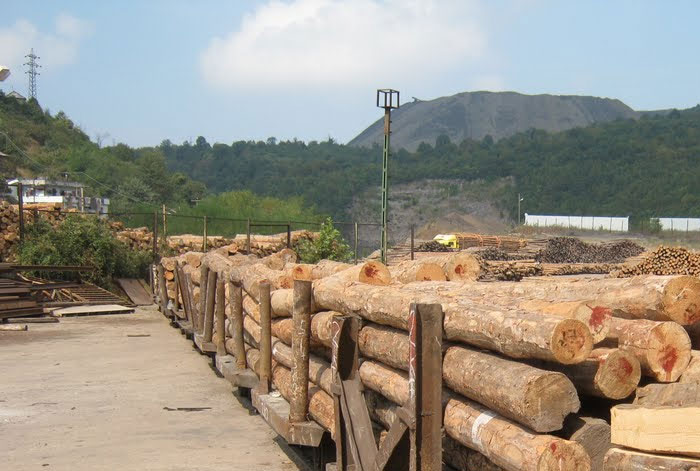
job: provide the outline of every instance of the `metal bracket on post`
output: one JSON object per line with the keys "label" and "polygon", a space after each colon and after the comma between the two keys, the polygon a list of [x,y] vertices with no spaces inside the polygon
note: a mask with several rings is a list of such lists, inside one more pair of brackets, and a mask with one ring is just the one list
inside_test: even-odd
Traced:
{"label": "metal bracket on post", "polygon": [[418,304],[412,303],[410,309],[408,322],[409,332],[409,398],[407,403],[400,407],[386,437],[378,448],[375,443],[370,419],[362,394],[362,387],[358,372],[358,346],[357,341],[359,322],[355,317],[336,317],[332,324],[332,364],[336,451],[336,470],[341,471],[440,471],[442,467],[442,310],[439,304]]}

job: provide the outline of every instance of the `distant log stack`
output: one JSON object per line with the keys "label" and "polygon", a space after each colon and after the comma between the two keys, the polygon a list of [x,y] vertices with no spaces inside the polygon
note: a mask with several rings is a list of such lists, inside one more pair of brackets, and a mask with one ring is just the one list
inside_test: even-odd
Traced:
{"label": "distant log stack", "polygon": [[696,277],[700,276],[700,254],[681,247],[672,247],[660,246],[655,250],[647,254],[641,262],[630,266],[623,267],[616,276],[625,277],[651,274],[656,275],[688,275]]}

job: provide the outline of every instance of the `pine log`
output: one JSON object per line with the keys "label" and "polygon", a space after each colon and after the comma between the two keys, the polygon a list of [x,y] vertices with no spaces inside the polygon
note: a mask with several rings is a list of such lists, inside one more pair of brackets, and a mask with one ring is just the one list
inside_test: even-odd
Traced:
{"label": "pine log", "polygon": [[[322,311],[311,316],[311,347],[317,350],[321,348],[327,349],[331,347],[331,327],[332,319],[341,314],[331,311]],[[272,331],[273,335],[283,340],[286,344],[291,345],[291,341],[293,329],[293,322],[292,318],[279,318],[272,321]]]}
{"label": "pine log", "polygon": [[[609,332],[612,315],[612,310],[604,306],[598,305],[591,301],[576,301],[554,302],[539,300],[530,300],[520,303],[519,308],[524,310],[559,316],[566,318],[570,318],[579,320],[588,326],[591,332],[594,344],[604,341]],[[494,297],[489,300],[496,301],[502,298]]]}
{"label": "pine log", "polygon": [[375,391],[393,402],[401,405],[405,404],[408,399],[408,378],[406,373],[396,370],[377,362],[371,361],[363,361],[360,366],[359,371],[360,378],[364,386]]}
{"label": "pine log", "polygon": [[269,268],[275,270],[280,270],[284,269],[287,264],[296,263],[298,258],[296,253],[294,250],[287,248],[283,248],[283,249],[275,253],[261,259],[259,261]]}
{"label": "pine log", "polygon": [[408,370],[409,356],[409,343],[408,334],[395,328],[373,324],[367,324],[359,331],[357,342],[361,354],[366,357],[377,360],[389,366],[406,371]]}
{"label": "pine log", "polygon": [[683,325],[692,325],[700,320],[700,279],[689,276],[664,276],[644,275],[630,278],[608,278],[592,280],[588,279],[525,282],[520,289],[530,297],[540,298],[536,293],[543,295],[540,299],[559,300],[569,300],[594,299],[601,304],[611,308],[615,317],[646,319],[660,321],[673,321]]}
{"label": "pine log", "polygon": [[580,404],[575,387],[564,374],[539,369],[526,364],[504,359],[495,355],[461,347],[449,347],[444,357],[443,376],[448,387],[506,417],[539,432],[549,432],[561,429],[566,416],[579,410]]}
{"label": "pine log", "polygon": [[502,417],[477,403],[464,399],[451,398],[447,403],[444,415],[445,432],[459,443],[482,453],[497,465],[509,471],[542,471],[546,470],[567,471],[589,471],[591,467],[589,456],[580,444],[549,435],[535,434],[525,428]]}
{"label": "pine log", "polygon": [[164,272],[164,277],[166,281],[173,281],[175,277],[174,272],[165,270],[167,271]]}
{"label": "pine log", "polygon": [[646,406],[626,404],[616,406],[611,409],[611,439],[614,444],[653,453],[676,454],[700,457],[700,406],[673,407],[663,406]]}
{"label": "pine log", "polygon": [[603,471],[700,471],[700,460],[692,458],[676,456],[663,456],[651,454],[630,450],[618,448],[612,448],[606,453]]}
{"label": "pine log", "polygon": [[[333,394],[331,389],[333,380],[329,362],[318,356],[311,354],[309,356],[309,380],[314,384],[320,387],[328,394]],[[273,337],[272,342],[272,353],[275,360],[286,367],[291,370],[293,363],[293,357],[291,347],[287,345],[279,339]]]}
{"label": "pine log", "polygon": [[[271,293],[271,306],[273,317],[292,317],[293,297],[293,289],[277,289]],[[312,312],[317,311],[312,301],[312,303]]]}
{"label": "pine log", "polygon": [[700,407],[700,383],[681,383],[659,384],[652,383],[644,387],[637,389],[634,404],[645,406],[672,406],[679,407],[695,405]]}
{"label": "pine log", "polygon": [[592,337],[587,326],[580,321],[515,310],[501,310],[464,300],[445,302],[440,297],[389,287],[378,287],[344,281],[338,275],[314,281],[314,296],[316,307],[360,316],[373,322],[406,330],[410,302],[437,303],[442,305],[444,313],[444,326],[446,338],[502,353],[513,358],[536,358],[568,364],[578,363],[588,357],[592,348]]}
{"label": "pine log", "polygon": [[176,257],[162,257],[160,261],[161,265],[163,265],[164,269],[167,271],[173,272],[175,270],[175,266],[177,259]]}
{"label": "pine log", "polygon": [[576,365],[538,364],[542,368],[555,370],[565,374],[574,384],[579,393],[603,398],[616,399],[623,399],[629,397],[636,389],[641,378],[641,369],[639,361],[632,353],[621,349],[611,348],[597,348],[592,351],[588,359]]}
{"label": "pine log", "polygon": [[687,369],[681,374],[679,381],[682,383],[700,383],[700,351],[694,349],[691,353],[691,360]]}
{"label": "pine log", "polygon": [[333,278],[347,282],[359,282],[371,285],[380,286],[385,286],[391,284],[391,275],[389,270],[385,265],[378,261],[368,261],[364,263],[352,266],[350,268],[340,271],[330,277],[319,278],[319,280],[327,278]]}
{"label": "pine log", "polygon": [[272,270],[260,262],[255,264],[251,264],[239,266],[234,266],[230,268],[230,277],[231,281],[242,284],[244,289],[257,300],[259,297],[259,284],[264,281],[268,281],[271,285],[271,289],[291,288],[292,279],[277,270]]}
{"label": "pine log", "polygon": [[401,262],[391,267],[390,266],[391,278],[400,283],[407,283],[421,281],[446,281],[446,277],[442,267],[435,263],[425,262],[423,258],[420,260],[410,260]]}
{"label": "pine log", "polygon": [[618,340],[619,347],[632,353],[639,360],[643,373],[661,382],[675,382],[688,366],[691,354],[690,340],[685,330],[674,322],[659,322],[647,320],[628,320],[615,318],[611,323],[610,337]]}
{"label": "pine log", "polygon": [[186,252],[183,256],[185,264],[189,265],[193,268],[198,268],[201,264],[201,259],[205,253],[197,252]]}
{"label": "pine log", "polygon": [[443,270],[448,281],[476,281],[481,274],[481,265],[476,257],[470,254],[464,253],[451,253],[453,254],[440,255],[421,258],[421,261],[427,263],[434,263],[440,266]]}
{"label": "pine log", "polygon": [[562,438],[579,443],[585,449],[591,460],[591,467],[592,471],[603,471],[603,462],[606,454],[611,447],[610,436],[611,436],[610,425],[604,420],[598,418],[586,417],[580,417],[572,415],[567,418],[564,424],[564,428],[555,434]]}
{"label": "pine log", "polygon": [[690,326],[686,326],[686,329],[690,337],[692,345],[695,350],[700,350],[700,321]]}

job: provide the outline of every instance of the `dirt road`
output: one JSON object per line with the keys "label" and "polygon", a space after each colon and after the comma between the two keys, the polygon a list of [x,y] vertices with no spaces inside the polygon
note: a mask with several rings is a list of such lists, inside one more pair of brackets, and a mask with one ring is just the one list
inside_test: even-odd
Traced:
{"label": "dirt road", "polygon": [[[193,350],[190,342],[169,326],[163,315],[148,307],[130,315],[65,318],[58,324],[31,324],[29,332],[0,332],[0,436],[2,469],[23,470],[239,470],[292,471],[298,469],[284,449],[274,441],[275,435],[259,416],[251,416],[232,393],[230,384],[213,373],[206,358]],[[198,408],[189,412],[177,408]]]}

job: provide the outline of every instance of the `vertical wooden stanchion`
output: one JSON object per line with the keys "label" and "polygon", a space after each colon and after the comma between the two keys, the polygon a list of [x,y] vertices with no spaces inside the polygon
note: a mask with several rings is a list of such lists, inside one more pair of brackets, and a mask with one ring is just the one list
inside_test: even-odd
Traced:
{"label": "vertical wooden stanchion", "polygon": [[154,211],[153,224],[154,225],[153,232],[153,253],[154,261],[158,263],[158,216],[157,211]]}
{"label": "vertical wooden stanchion", "polygon": [[358,236],[359,238],[358,229],[358,224],[356,221],[354,224],[354,264],[356,265],[358,261]]}
{"label": "vertical wooden stanchion", "polygon": [[167,240],[167,222],[166,207],[164,203],[162,206],[163,232],[163,237],[166,242]]}
{"label": "vertical wooden stanchion", "polygon": [[411,303],[408,321],[409,333],[409,398],[408,403],[415,421],[415,425],[410,434],[411,448],[410,471],[442,471],[442,396],[442,325],[443,313],[440,304],[421,304]]}
{"label": "vertical wooden stanchion", "polygon": [[159,295],[160,299],[159,301],[160,311],[164,314],[168,314],[166,313],[168,301],[166,283],[164,273],[164,269],[162,265],[158,263],[157,268],[158,279],[159,291]]}
{"label": "vertical wooden stanchion", "polygon": [[251,254],[251,222],[249,218],[247,219],[246,228],[246,246],[247,254]]}
{"label": "vertical wooden stanchion", "polygon": [[194,324],[196,315],[196,308],[193,297],[193,284],[191,280],[191,274],[185,274],[185,288],[187,292],[188,302],[190,310],[189,315],[188,321],[190,322],[191,328],[194,328]]}
{"label": "vertical wooden stanchion", "polygon": [[205,313],[206,307],[206,300],[207,288],[209,269],[207,263],[202,263],[200,267],[200,300],[196,316],[196,321],[193,327],[194,332],[199,333],[202,331],[203,325],[203,321]]}
{"label": "vertical wooden stanchion", "polygon": [[216,334],[214,337],[214,342],[216,346],[216,351],[217,355],[226,355],[225,346],[225,282],[220,276],[216,284],[216,295],[215,318]]}
{"label": "vertical wooden stanchion", "polygon": [[242,309],[243,295],[242,288],[240,284],[229,282],[229,292],[230,300],[229,302],[232,316],[231,325],[234,352],[233,353],[236,359],[236,367],[241,370],[246,368],[246,363],[245,348],[243,336],[243,307]]}
{"label": "vertical wooden stanchion", "polygon": [[24,241],[24,209],[23,202],[24,198],[23,191],[23,184],[18,182],[17,184],[18,200],[19,222],[19,235],[20,241]]}
{"label": "vertical wooden stanchion", "polygon": [[213,330],[214,308],[216,295],[217,281],[218,276],[216,270],[209,270],[207,283],[206,302],[203,331],[203,340],[206,342],[212,342]]}
{"label": "vertical wooden stanchion", "polygon": [[270,293],[270,282],[261,282],[259,285],[259,307],[261,328],[260,343],[260,380],[258,390],[265,395],[269,392],[271,385],[271,364],[272,360],[271,333],[271,316]]}
{"label": "vertical wooden stanchion", "polygon": [[308,410],[309,355],[310,325],[312,286],[311,281],[295,280],[293,291],[293,317],[292,348],[293,362],[291,374],[292,378],[289,421],[293,423],[306,421]]}
{"label": "vertical wooden stanchion", "polygon": [[411,224],[410,237],[410,259],[413,260],[415,259],[414,250],[415,252],[415,226]]}
{"label": "vertical wooden stanchion", "polygon": [[207,252],[208,246],[208,217],[205,215],[203,218],[203,240],[202,242],[203,252]]}
{"label": "vertical wooden stanchion", "polygon": [[288,223],[287,226],[287,243],[286,247],[289,248],[291,248],[291,223]]}
{"label": "vertical wooden stanchion", "polygon": [[[178,313],[180,309],[180,279],[178,271],[179,271],[177,261],[175,265],[174,276],[174,292],[173,311],[175,315],[179,317]],[[183,296],[183,304],[184,302],[184,294]]]}

